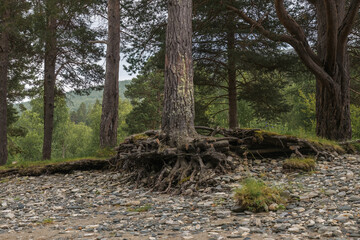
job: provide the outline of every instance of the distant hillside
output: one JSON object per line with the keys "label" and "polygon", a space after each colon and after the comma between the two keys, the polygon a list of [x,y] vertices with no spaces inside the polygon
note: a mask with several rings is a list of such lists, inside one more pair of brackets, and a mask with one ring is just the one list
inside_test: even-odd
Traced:
{"label": "distant hillside", "polygon": [[[93,91],[88,95],[81,96],[77,95],[73,92],[71,92],[67,93],[67,104],[71,111],[76,110],[77,110],[81,103],[83,102],[88,106],[89,106],[93,105],[96,101],[98,98],[101,102],[103,95],[103,90],[99,91]],[[119,84],[119,90],[120,96],[123,100],[125,98],[124,95],[125,90],[126,92],[126,85],[130,83],[132,81],[130,80],[126,80],[124,81],[120,81]]]}
{"label": "distant hillside", "polygon": [[[101,91],[93,91],[88,95],[82,95],[84,96],[77,95],[73,92],[70,92],[66,93],[67,100],[67,104],[70,110],[70,111],[77,110],[81,103],[83,102],[88,106],[86,107],[93,105],[96,101],[98,98],[100,102],[101,101],[103,96],[103,90],[99,90]],[[119,90],[120,96],[123,100],[125,98],[124,95],[125,90],[126,92],[126,85],[130,83],[132,81],[130,80],[126,80],[124,81],[120,81],[119,84]],[[24,102],[23,104],[28,110],[30,107],[30,103],[28,102]],[[16,107],[18,108],[17,104]]]}

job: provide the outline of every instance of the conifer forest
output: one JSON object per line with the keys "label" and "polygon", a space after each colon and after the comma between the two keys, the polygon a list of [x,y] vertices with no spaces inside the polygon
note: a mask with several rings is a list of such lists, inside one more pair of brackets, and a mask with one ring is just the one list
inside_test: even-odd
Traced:
{"label": "conifer forest", "polygon": [[0,0],[0,239],[212,239],[359,239],[360,231],[360,0],[51,0]]}

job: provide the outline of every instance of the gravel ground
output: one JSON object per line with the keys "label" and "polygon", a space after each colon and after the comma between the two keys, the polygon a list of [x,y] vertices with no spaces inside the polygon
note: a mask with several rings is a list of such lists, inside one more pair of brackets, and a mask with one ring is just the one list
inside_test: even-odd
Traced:
{"label": "gravel ground", "polygon": [[[239,167],[238,173],[219,177],[219,185],[200,189],[200,194],[196,196],[173,196],[149,192],[145,189],[133,189],[131,185],[120,184],[121,174],[116,172],[75,172],[71,174],[34,177],[12,177],[0,180],[1,191],[0,196],[0,239],[148,239],[260,239],[264,240],[281,239],[360,239],[360,155],[337,156],[331,161],[318,161],[316,171],[308,174],[282,174],[282,159],[266,159],[250,161],[248,167]],[[247,176],[260,176],[270,183],[287,188],[292,197],[300,199],[289,204],[284,211],[264,213],[253,213],[249,212],[235,213],[230,210],[234,207],[233,197],[233,189],[240,186],[239,180]]]}

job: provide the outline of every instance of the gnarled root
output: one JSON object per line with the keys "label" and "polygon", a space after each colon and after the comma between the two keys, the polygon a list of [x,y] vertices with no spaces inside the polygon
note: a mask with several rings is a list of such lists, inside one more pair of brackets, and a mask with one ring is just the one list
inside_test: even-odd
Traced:
{"label": "gnarled root", "polygon": [[[218,128],[214,129],[205,127],[199,127],[204,131],[209,131],[209,136],[199,136],[194,139],[189,139],[184,145],[176,147],[172,147],[168,145],[168,139],[158,131],[151,130],[142,134],[132,136],[128,138],[117,148],[119,154],[111,161],[119,169],[128,173],[128,180],[132,181],[137,186],[144,186],[149,187],[154,191],[180,193],[190,188],[194,190],[209,185],[217,175],[222,175],[235,170],[237,165],[241,164],[241,157],[250,157],[254,158],[258,157],[281,156],[289,157],[293,153],[300,157],[304,157],[305,154],[311,154],[320,155],[329,151],[334,151],[332,147],[298,138],[290,136],[285,136],[259,130],[260,129],[241,129],[229,130]],[[225,137],[213,137],[214,133],[218,135],[222,135]]]}

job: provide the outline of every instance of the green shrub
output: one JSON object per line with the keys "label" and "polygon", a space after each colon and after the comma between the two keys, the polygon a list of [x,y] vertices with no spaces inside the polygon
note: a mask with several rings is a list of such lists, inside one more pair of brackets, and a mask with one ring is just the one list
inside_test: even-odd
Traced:
{"label": "green shrub", "polygon": [[289,158],[291,159],[286,159],[283,165],[283,169],[285,169],[291,171],[297,171],[297,170],[309,172],[314,170],[316,165],[315,159],[311,158]]}
{"label": "green shrub", "polygon": [[281,192],[282,192],[279,188],[275,187],[268,186],[264,181],[258,179],[252,178],[248,178],[242,181],[242,187],[235,190],[234,198],[241,210],[246,211],[244,210],[249,210],[255,212],[268,211],[271,204],[275,203],[284,206],[282,205],[286,203],[286,199],[281,196]]}

